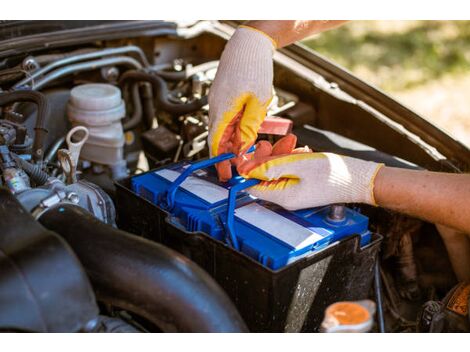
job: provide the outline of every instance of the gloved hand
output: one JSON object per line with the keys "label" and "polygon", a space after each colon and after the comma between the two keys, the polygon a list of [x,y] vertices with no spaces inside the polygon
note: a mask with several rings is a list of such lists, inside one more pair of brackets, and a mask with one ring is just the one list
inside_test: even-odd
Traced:
{"label": "gloved hand", "polygon": [[[211,157],[228,152],[232,152],[238,155],[242,155],[255,143],[258,130],[266,115],[267,108],[272,98],[273,70],[273,54],[276,44],[270,37],[262,32],[250,27],[240,26],[228,42],[221,57],[216,76],[209,93],[209,116],[210,120],[209,133],[209,147]],[[230,160],[217,164],[218,173],[220,181],[225,181],[231,178]],[[235,165],[239,162],[241,158],[236,158]]]}
{"label": "gloved hand", "polygon": [[238,166],[238,172],[246,178],[256,178],[264,181],[248,190],[249,193],[259,198],[278,204],[286,209],[291,210],[320,206],[336,203],[364,203],[376,205],[373,192],[375,176],[383,165],[376,163],[330,153],[315,153],[305,149],[294,149],[296,142],[296,137],[291,134],[278,141],[273,147],[269,142],[263,141],[259,142],[252,158]]}

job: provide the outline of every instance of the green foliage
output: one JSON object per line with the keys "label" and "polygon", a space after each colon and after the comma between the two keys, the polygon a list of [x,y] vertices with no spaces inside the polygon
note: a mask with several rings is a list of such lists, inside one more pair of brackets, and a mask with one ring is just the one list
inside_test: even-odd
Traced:
{"label": "green foliage", "polygon": [[406,21],[400,30],[390,30],[381,27],[381,21],[355,21],[306,41],[306,45],[382,88],[391,91],[413,88],[448,74],[453,75],[470,71],[470,21]]}

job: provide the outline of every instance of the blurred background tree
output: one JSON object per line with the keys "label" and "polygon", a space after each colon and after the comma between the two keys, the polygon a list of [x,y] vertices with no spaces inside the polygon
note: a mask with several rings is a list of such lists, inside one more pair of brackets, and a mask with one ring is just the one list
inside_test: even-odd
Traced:
{"label": "blurred background tree", "polygon": [[361,78],[385,91],[421,115],[445,130],[456,138],[470,146],[470,21],[353,21],[341,27],[308,39],[303,43],[324,56],[343,66]]}

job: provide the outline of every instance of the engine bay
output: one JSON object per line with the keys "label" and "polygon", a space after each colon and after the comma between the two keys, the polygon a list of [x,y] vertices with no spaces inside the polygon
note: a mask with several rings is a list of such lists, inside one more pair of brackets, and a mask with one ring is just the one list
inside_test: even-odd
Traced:
{"label": "engine bay", "polygon": [[[92,284],[75,282],[96,296],[87,317],[57,312],[65,320],[77,319],[77,324],[58,323],[39,328],[27,318],[3,319],[6,330],[142,332],[211,330],[212,325],[230,330],[247,324],[249,331],[284,332],[318,331],[326,306],[338,301],[372,299],[381,313],[386,332],[429,332],[441,318],[440,331],[466,331],[468,325],[447,305],[457,281],[439,230],[432,224],[384,209],[359,204],[331,206],[286,214],[268,204],[252,203],[243,192],[235,196],[238,210],[234,233],[250,235],[227,238],[224,222],[214,215],[233,205],[214,200],[210,207],[191,196],[215,197],[220,191],[227,200],[230,186],[217,183],[205,163],[186,185],[176,193],[175,206],[162,206],[163,191],[192,165],[198,165],[209,157],[207,140],[209,125],[207,96],[217,71],[218,60],[231,30],[231,25],[209,22],[180,30],[127,37],[122,32],[111,39],[95,38],[78,43],[28,50],[0,58],[0,152],[2,225],[15,237],[15,232],[52,231],[65,238],[79,260],[62,264],[56,256],[58,267],[83,266]],[[268,109],[268,117],[290,120],[300,146],[307,145],[314,150],[335,152],[405,168],[441,170],[466,170],[462,163],[443,156],[442,151],[370,106],[365,92],[345,93],[322,67],[282,51],[275,56],[273,99]],[[193,260],[192,273],[204,287],[177,273],[179,265]],[[167,259],[172,261],[175,280],[155,276]],[[40,267],[51,259],[47,247],[37,247],[34,262]],[[191,305],[210,310],[215,322],[204,324]],[[306,222],[318,229],[294,240],[295,231]],[[283,232],[272,216],[283,217],[279,222],[298,221]],[[262,132],[258,137],[274,143],[281,136]],[[146,260],[158,260],[155,272],[149,273]],[[165,292],[157,306],[151,292]],[[166,246],[182,254],[177,258],[167,251]],[[268,210],[271,217],[260,225],[260,220]],[[315,242],[313,234],[331,242]],[[101,277],[93,268],[104,265]],[[118,255],[118,259],[105,259],[109,253]],[[162,247],[148,247],[144,239]],[[45,269],[31,280],[41,280]],[[123,293],[127,287],[138,293]],[[57,273],[57,280],[68,281]],[[220,322],[232,321],[233,327]],[[373,331],[380,331],[379,321]],[[114,239],[124,235],[122,242]]]}

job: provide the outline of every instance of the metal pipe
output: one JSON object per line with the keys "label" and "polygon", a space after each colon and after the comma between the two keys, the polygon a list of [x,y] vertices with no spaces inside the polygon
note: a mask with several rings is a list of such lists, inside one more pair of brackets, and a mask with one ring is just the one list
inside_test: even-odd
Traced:
{"label": "metal pipe", "polygon": [[98,220],[82,208],[72,205],[62,205],[48,211],[38,219],[45,227],[61,235],[73,249],[88,273],[99,301],[127,310],[145,318],[165,331],[194,332],[243,332],[247,330],[245,325],[238,312],[226,294],[210,276],[192,261],[162,245],[117,229]]}
{"label": "metal pipe", "polygon": [[130,66],[136,69],[141,69],[142,65],[136,60],[132,58],[123,56],[118,56],[105,59],[96,60],[67,66],[56,70],[45,76],[37,81],[37,83],[33,84],[31,88],[36,90],[41,88],[50,82],[56,79],[67,75],[76,72],[93,70],[101,67],[115,65],[125,65]]}
{"label": "metal pipe", "polygon": [[55,61],[48,65],[32,73],[27,77],[21,81],[16,84],[13,88],[17,88],[26,84],[32,81],[34,86],[34,79],[41,76],[50,71],[61,66],[70,64],[81,61],[88,60],[100,57],[114,55],[118,55],[128,53],[136,53],[139,57],[144,67],[148,67],[149,63],[146,57],[141,48],[134,46],[124,46],[126,47],[111,48],[82,54],[78,54]]}

